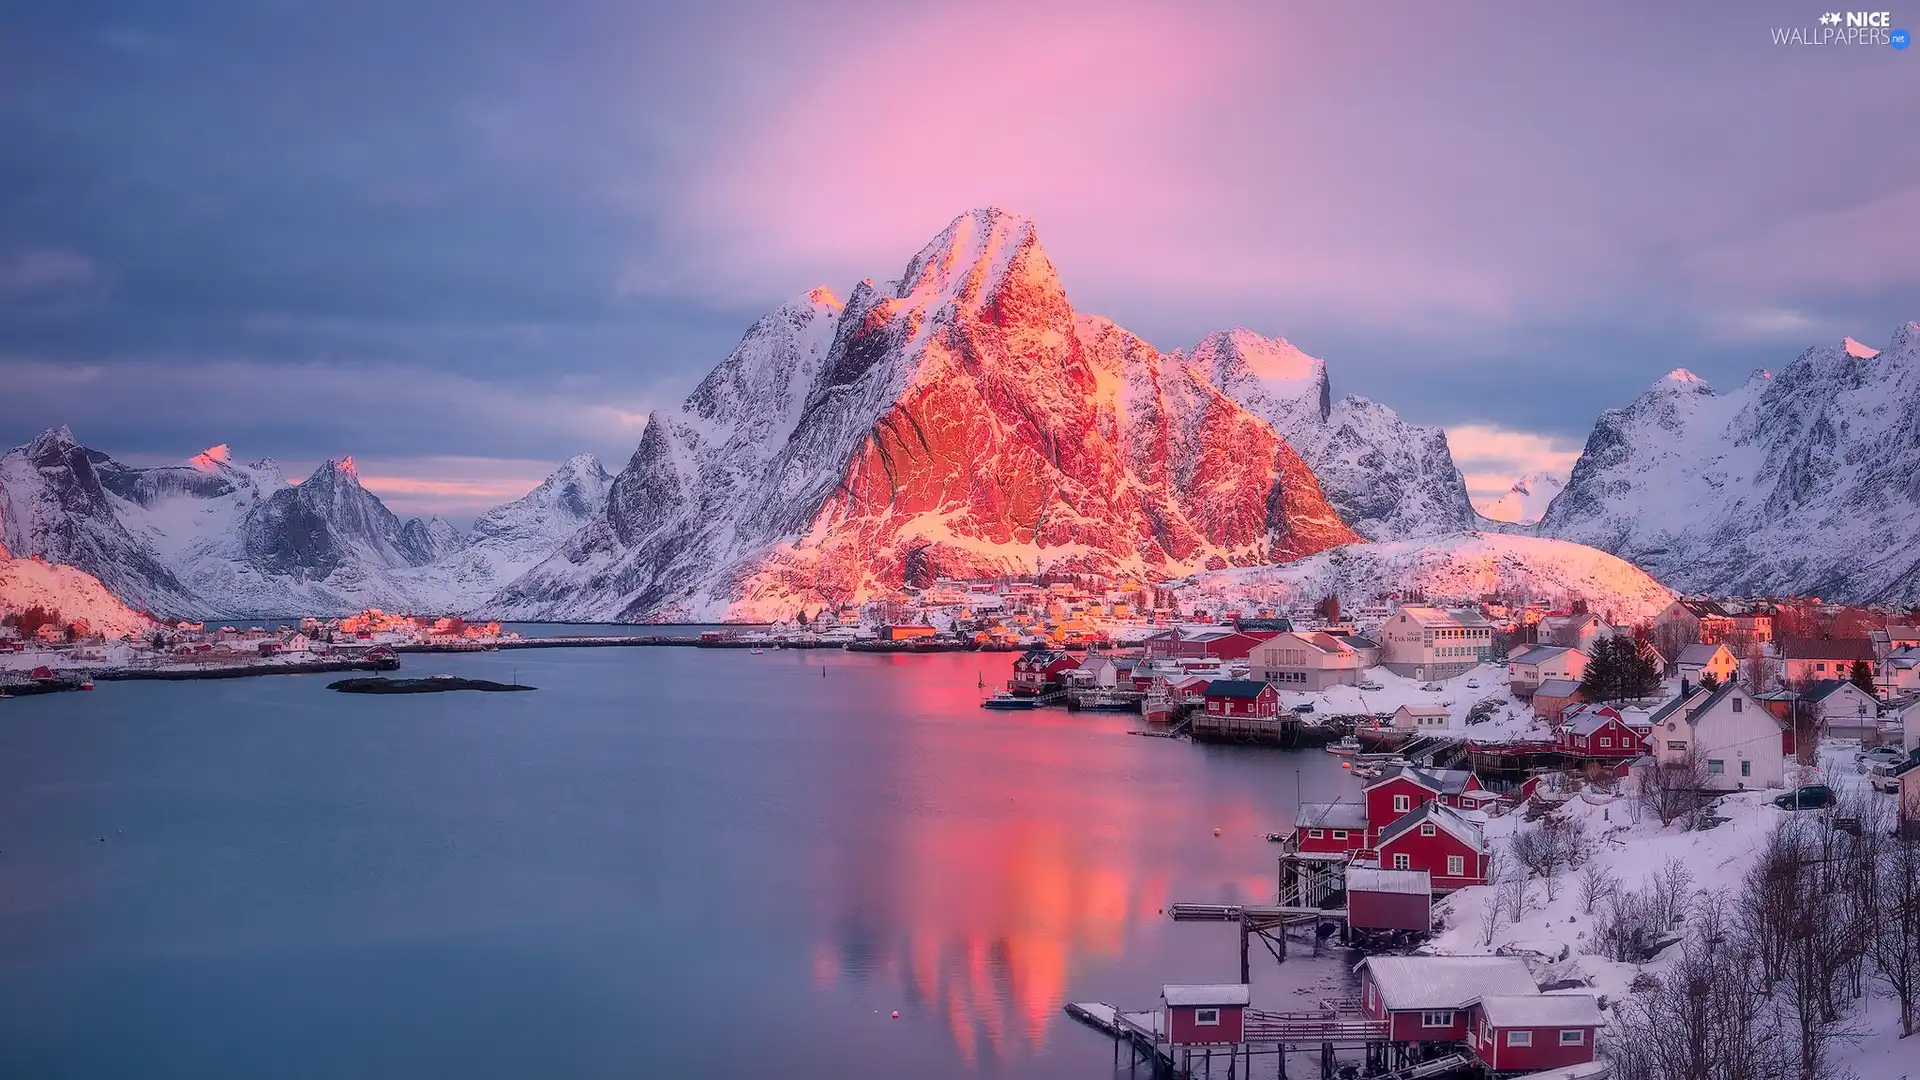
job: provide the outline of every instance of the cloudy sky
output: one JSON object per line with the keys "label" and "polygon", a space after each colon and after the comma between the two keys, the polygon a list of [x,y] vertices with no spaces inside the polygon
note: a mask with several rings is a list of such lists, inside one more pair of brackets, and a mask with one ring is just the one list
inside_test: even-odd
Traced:
{"label": "cloudy sky", "polygon": [[1073,299],[1171,349],[1230,324],[1286,337],[1328,361],[1337,393],[1362,393],[1447,430],[1476,490],[1498,490],[1518,469],[1569,466],[1595,415],[1679,365],[1724,384],[1846,333],[1878,346],[1900,320],[1920,317],[1919,48],[1774,46],[1772,28],[1817,26],[1820,11],[1800,3],[1070,4],[537,3],[23,2],[0,12],[0,444],[64,422],[89,444],[136,463],[176,460],[216,442],[298,468],[347,452],[398,510],[464,513],[517,494],[582,449],[623,463],[650,409],[675,404],[761,311],[810,287],[887,278],[961,210],[993,203],[1032,215]]}

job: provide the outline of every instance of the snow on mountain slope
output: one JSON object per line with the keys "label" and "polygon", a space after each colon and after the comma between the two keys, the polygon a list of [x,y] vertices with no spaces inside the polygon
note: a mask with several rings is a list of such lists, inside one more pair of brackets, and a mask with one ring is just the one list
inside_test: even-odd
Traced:
{"label": "snow on mountain slope", "polygon": [[591,456],[569,462],[527,497],[484,514],[471,538],[440,518],[400,520],[361,485],[350,458],[327,462],[299,485],[289,486],[272,460],[238,465],[225,445],[209,449],[179,466],[135,469],[82,446],[63,428],[47,432],[30,444],[0,457],[0,518],[5,540],[15,551],[74,566],[101,579],[118,597],[163,614],[182,617],[340,614],[368,607],[439,612],[469,609],[551,552],[601,505],[608,479]]}
{"label": "snow on mountain slope", "polygon": [[76,568],[33,559],[11,557],[6,547],[0,544],[0,614],[16,613],[36,606],[57,612],[65,623],[85,622],[92,631],[111,637],[128,637],[156,628],[156,622],[119,601],[98,579]]}
{"label": "snow on mountain slope", "polygon": [[1724,396],[1685,370],[1671,373],[1628,406],[1601,414],[1564,491],[1552,502],[1538,529],[1539,534],[1576,540],[1619,554],[1688,592],[1748,594],[1809,594],[1837,600],[1910,603],[1920,601],[1920,367],[1920,326],[1910,322],[1896,330],[1887,349],[1875,351],[1854,341],[1808,349],[1777,374],[1761,372]]}
{"label": "snow on mountain slope", "polygon": [[1280,338],[1268,339],[1243,328],[1209,334],[1186,355],[1203,376],[1270,424],[1312,468],[1328,500],[1355,531],[1369,539],[1389,540],[1459,531],[1472,527],[1476,519],[1463,479],[1452,458],[1445,434],[1440,428],[1408,425],[1391,409],[1354,394],[1333,402],[1325,364]]}
{"label": "snow on mountain slope", "polygon": [[1176,586],[1181,605],[1309,607],[1327,595],[1337,595],[1348,609],[1391,595],[1421,595],[1431,601],[1475,601],[1487,594],[1548,600],[1557,604],[1580,597],[1609,620],[1632,622],[1650,619],[1674,599],[1673,592],[1638,568],[1605,552],[1569,542],[1525,536],[1469,532],[1434,538],[1383,543],[1360,543],[1337,547],[1286,565],[1227,570],[1200,575]]}
{"label": "snow on mountain slope", "polygon": [[1565,479],[1553,473],[1541,471],[1524,476],[1499,498],[1480,510],[1481,515],[1492,521],[1520,525],[1533,525],[1541,519],[1552,500],[1565,486]]}
{"label": "snow on mountain slope", "polygon": [[821,288],[763,317],[677,411],[654,413],[628,466],[614,478],[606,511],[485,607],[507,617],[610,619],[783,616],[826,601],[857,598],[937,575],[968,577],[1049,569],[1154,575],[1291,558],[1352,539],[1303,462],[1268,426],[1192,370],[1108,322],[1076,316],[1027,218],[990,208],[962,215],[910,261],[899,281],[884,289],[863,281],[843,304]]}

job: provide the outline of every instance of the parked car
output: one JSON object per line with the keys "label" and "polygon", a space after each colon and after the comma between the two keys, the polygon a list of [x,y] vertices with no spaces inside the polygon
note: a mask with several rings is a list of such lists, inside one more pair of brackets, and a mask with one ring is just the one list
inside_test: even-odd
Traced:
{"label": "parked car", "polygon": [[1900,787],[1898,772],[1904,762],[1904,758],[1900,761],[1874,763],[1869,771],[1869,783],[1872,790],[1883,793],[1898,794]]}
{"label": "parked car", "polygon": [[1314,708],[1313,704],[1309,702],[1305,702],[1292,707],[1291,711],[1297,714],[1306,714],[1314,712]]}
{"label": "parked car", "polygon": [[1436,692],[1440,691],[1444,688],[1438,682],[1429,682],[1422,685],[1421,690],[1428,692]]}
{"label": "parked car", "polygon": [[1776,806],[1790,810],[1813,809],[1823,809],[1833,807],[1838,801],[1836,793],[1829,787],[1824,785],[1805,785],[1777,797],[1773,801]]}
{"label": "parked car", "polygon": [[1477,689],[1480,685],[1479,681],[1474,678],[1469,678],[1465,685],[1469,688]]}
{"label": "parked car", "polygon": [[1865,771],[1870,771],[1873,766],[1881,764],[1896,763],[1905,759],[1905,753],[1896,747],[1888,746],[1880,746],[1861,752],[1858,757],[1863,766]]}
{"label": "parked car", "polygon": [[1383,684],[1369,680],[1357,683],[1357,689],[1371,692],[1384,690]]}

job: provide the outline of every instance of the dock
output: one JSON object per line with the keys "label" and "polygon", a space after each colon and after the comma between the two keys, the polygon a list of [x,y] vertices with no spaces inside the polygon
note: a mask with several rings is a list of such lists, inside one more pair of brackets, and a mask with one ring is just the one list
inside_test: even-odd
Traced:
{"label": "dock", "polygon": [[[1222,1070],[1230,1078],[1250,1076],[1254,1056],[1278,1058],[1278,1077],[1310,1075],[1308,1071],[1290,1074],[1286,1063],[1291,1054],[1317,1058],[1318,1076],[1328,1080],[1340,1074],[1339,1052],[1359,1052],[1363,1055],[1362,1074],[1375,1080],[1432,1080],[1477,1069],[1469,1055],[1457,1052],[1417,1061],[1408,1046],[1391,1042],[1389,1022],[1364,1015],[1355,1001],[1329,1001],[1316,1011],[1291,1012],[1245,1009],[1241,1042],[1219,1046],[1176,1046],[1166,1037],[1160,1011],[1128,1011],[1104,1002],[1077,1002],[1064,1005],[1067,1016],[1114,1039],[1114,1073],[1120,1072],[1120,1047],[1128,1046],[1128,1075],[1137,1076],[1143,1063],[1154,1080],[1200,1080]],[[1214,1061],[1216,1049],[1223,1060],[1218,1071]]]}

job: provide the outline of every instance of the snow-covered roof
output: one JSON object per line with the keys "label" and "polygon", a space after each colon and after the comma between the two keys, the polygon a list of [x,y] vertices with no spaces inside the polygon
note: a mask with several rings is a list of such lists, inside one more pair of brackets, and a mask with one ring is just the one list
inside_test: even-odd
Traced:
{"label": "snow-covered roof", "polygon": [[1619,714],[1609,707],[1594,707],[1588,706],[1582,708],[1574,717],[1572,722],[1569,726],[1572,733],[1582,735],[1591,735],[1610,722],[1623,720]]}
{"label": "snow-covered roof", "polygon": [[1245,984],[1167,984],[1162,987],[1162,998],[1168,1006],[1244,1006],[1250,1003],[1250,987]]}
{"label": "snow-covered roof", "polygon": [[1398,612],[1423,626],[1440,627],[1487,628],[1491,625],[1477,612],[1464,609],[1452,610],[1423,605],[1404,605]]}
{"label": "snow-covered roof", "polygon": [[1488,1022],[1499,1028],[1559,1027],[1598,1027],[1603,1021],[1594,996],[1583,994],[1534,994],[1482,996],[1479,1004]]}
{"label": "snow-covered roof", "polygon": [[1405,777],[1436,793],[1447,794],[1461,794],[1474,774],[1469,770],[1423,769],[1404,764],[1385,771],[1365,786],[1367,790],[1397,778]]}
{"label": "snow-covered roof", "polygon": [[1849,688],[1862,693],[1851,681],[1843,679],[1829,679],[1816,681],[1810,685],[1804,695],[1806,699],[1815,702],[1820,702],[1833,695],[1844,692]]}
{"label": "snow-covered roof", "polygon": [[1414,895],[1432,895],[1430,872],[1423,870],[1403,870],[1350,866],[1346,873],[1346,888],[1349,893],[1357,891]]}
{"label": "snow-covered roof", "polygon": [[1301,803],[1296,820],[1297,827],[1312,828],[1354,829],[1359,830],[1366,828],[1366,811],[1363,803],[1337,802],[1325,803]]}
{"label": "snow-covered roof", "polygon": [[1579,683],[1571,680],[1556,679],[1542,681],[1535,690],[1535,697],[1562,698],[1571,698],[1578,692]]}
{"label": "snow-covered roof", "polygon": [[1549,645],[1535,645],[1524,652],[1509,658],[1510,663],[1531,665],[1547,662],[1577,650],[1569,647]]}
{"label": "snow-covered roof", "polygon": [[1724,645],[1716,644],[1691,644],[1681,649],[1675,662],[1679,664],[1702,666],[1712,661],[1716,655],[1725,649]]}
{"label": "snow-covered roof", "polygon": [[1483,852],[1487,850],[1483,834],[1479,827],[1458,812],[1436,801],[1429,801],[1400,817],[1381,831],[1375,845],[1376,849],[1384,848],[1398,838],[1412,831],[1417,824],[1430,823],[1447,832],[1476,852]]}
{"label": "snow-covered roof", "polygon": [[1525,963],[1516,957],[1484,956],[1372,956],[1362,962],[1372,975],[1386,1009],[1394,1011],[1438,1009],[1460,1009],[1485,996],[1518,996],[1537,994],[1537,987]]}

